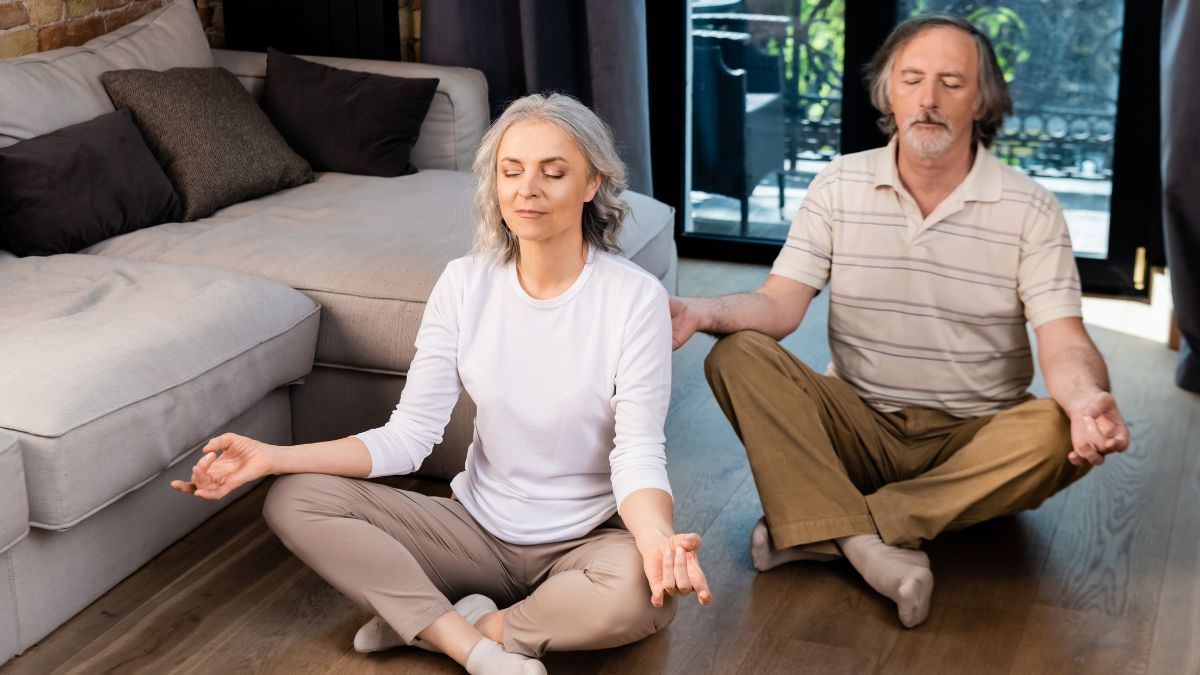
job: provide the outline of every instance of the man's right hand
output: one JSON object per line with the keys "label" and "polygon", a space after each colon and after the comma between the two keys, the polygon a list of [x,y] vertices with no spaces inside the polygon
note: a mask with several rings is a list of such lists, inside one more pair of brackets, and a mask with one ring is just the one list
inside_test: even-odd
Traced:
{"label": "man's right hand", "polygon": [[177,490],[210,500],[219,500],[242,485],[274,473],[273,454],[278,448],[246,437],[231,433],[227,433],[210,440],[202,450],[204,455],[193,468],[190,481],[173,480],[169,485]]}
{"label": "man's right hand", "polygon": [[700,328],[700,317],[696,310],[689,305],[686,299],[670,296],[669,302],[672,324],[672,342],[673,350],[677,350],[693,336]]}
{"label": "man's right hand", "polygon": [[753,330],[780,341],[798,327],[812,300],[819,292],[816,288],[783,276],[771,274],[757,291],[710,297],[681,298],[672,296],[668,299],[672,323],[673,349],[678,349],[697,332],[706,332],[718,337],[743,330]]}

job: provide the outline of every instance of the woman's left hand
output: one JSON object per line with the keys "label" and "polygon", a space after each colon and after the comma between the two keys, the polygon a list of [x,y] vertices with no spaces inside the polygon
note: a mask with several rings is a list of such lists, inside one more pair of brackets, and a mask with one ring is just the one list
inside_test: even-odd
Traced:
{"label": "woman's left hand", "polygon": [[684,596],[694,592],[702,605],[711,604],[713,597],[696,553],[701,545],[701,537],[694,533],[675,535],[641,547],[645,573],[652,591],[651,603],[657,608],[663,605],[665,595]]}

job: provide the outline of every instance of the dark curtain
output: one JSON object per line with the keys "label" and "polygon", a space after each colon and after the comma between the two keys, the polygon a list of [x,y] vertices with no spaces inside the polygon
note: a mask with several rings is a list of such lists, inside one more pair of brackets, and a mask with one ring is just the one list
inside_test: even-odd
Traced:
{"label": "dark curtain", "polygon": [[506,103],[527,93],[554,91],[571,94],[589,106],[612,127],[619,151],[628,166],[630,189],[652,195],[650,160],[646,20],[644,0],[436,0],[424,3],[421,21],[422,60],[432,64],[462,66],[480,69],[487,78],[493,119],[503,110]]}
{"label": "dark curtain", "polygon": [[1166,248],[1176,315],[1182,338],[1176,380],[1179,387],[1200,393],[1200,306],[1200,42],[1195,37],[1200,34],[1200,2],[1187,0],[1165,0],[1163,7],[1163,23],[1161,53],[1163,206]]}

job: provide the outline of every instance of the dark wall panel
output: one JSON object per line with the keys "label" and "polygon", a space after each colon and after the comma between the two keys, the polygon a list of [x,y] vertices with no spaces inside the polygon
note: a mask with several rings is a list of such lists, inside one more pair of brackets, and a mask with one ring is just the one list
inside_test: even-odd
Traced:
{"label": "dark wall panel", "polygon": [[265,51],[269,46],[292,53],[392,60],[400,60],[401,53],[398,7],[395,0],[225,0],[226,46],[232,50]]}

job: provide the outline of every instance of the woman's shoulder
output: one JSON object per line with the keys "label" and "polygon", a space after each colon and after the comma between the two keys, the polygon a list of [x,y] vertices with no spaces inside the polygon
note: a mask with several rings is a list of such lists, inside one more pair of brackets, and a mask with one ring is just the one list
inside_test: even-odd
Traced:
{"label": "woman's shoulder", "polygon": [[633,293],[639,296],[646,294],[655,295],[660,294],[667,296],[666,290],[661,281],[652,274],[628,259],[618,254],[597,251],[595,263],[600,276],[610,282],[626,287]]}
{"label": "woman's shoulder", "polygon": [[430,302],[441,305],[452,304],[462,306],[471,304],[473,298],[477,297],[481,291],[497,283],[499,271],[489,258],[469,255],[452,260],[445,265],[430,295]]}
{"label": "woman's shoulder", "polygon": [[497,262],[493,257],[479,254],[471,254],[450,261],[446,266],[443,272],[443,276],[466,282],[477,282],[500,273],[503,265]]}

